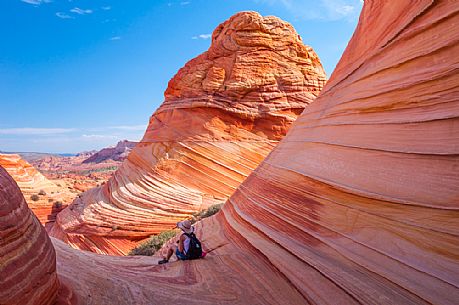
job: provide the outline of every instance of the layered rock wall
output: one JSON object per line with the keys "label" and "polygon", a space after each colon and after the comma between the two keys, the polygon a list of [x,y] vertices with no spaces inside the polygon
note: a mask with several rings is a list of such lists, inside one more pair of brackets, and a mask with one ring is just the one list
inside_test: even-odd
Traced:
{"label": "layered rock wall", "polygon": [[459,298],[459,29],[459,5],[450,1],[366,1],[358,27],[334,73],[316,101],[298,118],[285,138],[236,191],[223,208],[223,216],[238,236],[246,241],[254,251],[260,251],[280,273],[284,274],[309,303],[318,304],[455,304]]}
{"label": "layered rock wall", "polygon": [[305,46],[291,25],[275,17],[263,17],[253,12],[245,12],[234,16],[219,26],[213,33],[211,46],[209,50],[186,64],[169,83],[165,96],[165,101],[153,115],[143,138],[112,178],[102,187],[87,192],[60,215],[52,234],[77,248],[111,254],[124,254],[132,248],[136,241],[174,226],[175,222],[211,205],[225,202],[238,186],[259,164],[286,133],[291,124],[308,104],[318,95],[325,82],[325,75],[319,59],[312,48]]}
{"label": "layered rock wall", "polygon": [[20,190],[17,185],[4,169],[0,165],[0,305],[30,305],[53,304],[59,289],[59,284],[56,272],[56,258],[54,249],[44,229],[38,220],[29,209]]}
{"label": "layered rock wall", "polygon": [[[30,164],[18,155],[14,154],[0,154],[0,165],[11,175],[18,185],[26,200],[29,206],[43,225],[53,223],[56,217],[57,213],[61,211],[63,207],[61,203],[58,207],[54,205],[54,201],[60,201],[64,198],[71,196],[67,190],[57,185],[53,182],[49,180],[38,171]],[[31,198],[35,195],[35,199]]]}
{"label": "layered rock wall", "polygon": [[[294,125],[288,135],[236,191],[218,215],[205,219],[197,225],[197,233],[209,253],[205,259],[156,265],[159,257],[113,257],[75,250],[58,240],[53,241],[56,248],[59,276],[74,292],[81,304],[217,304],[456,304],[459,298],[458,197],[458,135],[459,49],[459,7],[452,1],[420,1],[413,3],[366,0],[358,27],[332,78],[315,104],[308,108]],[[388,126],[396,130],[387,131]]]}

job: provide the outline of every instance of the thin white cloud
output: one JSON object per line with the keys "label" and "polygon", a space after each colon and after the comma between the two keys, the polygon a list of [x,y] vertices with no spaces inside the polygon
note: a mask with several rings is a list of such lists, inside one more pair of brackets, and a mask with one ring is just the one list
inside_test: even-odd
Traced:
{"label": "thin white cloud", "polygon": [[40,5],[44,3],[49,3],[53,1],[50,0],[22,0],[20,1],[28,4],[35,5],[37,6]]}
{"label": "thin white cloud", "polygon": [[5,129],[0,129],[0,135],[44,135],[59,134],[72,132],[77,130],[73,128],[7,128]]}
{"label": "thin white cloud", "polygon": [[362,6],[363,2],[362,0],[325,0],[315,1],[305,5],[303,0],[252,0],[257,3],[262,3],[270,5],[281,5],[288,11],[293,14],[297,18],[311,20],[326,20],[328,21],[344,19],[357,21],[358,15]]}
{"label": "thin white cloud", "polygon": [[114,135],[109,135],[91,134],[83,134],[82,137],[84,139],[116,139],[119,137]]}
{"label": "thin white cloud", "polygon": [[111,126],[106,128],[111,129],[120,130],[129,131],[142,131],[146,130],[147,125],[121,125],[119,126]]}
{"label": "thin white cloud", "polygon": [[65,13],[61,12],[57,12],[55,15],[60,18],[63,19],[73,19],[75,18]]}
{"label": "thin white cloud", "polygon": [[191,3],[190,1],[184,1],[180,2],[180,5],[185,6],[183,5],[187,5]]}
{"label": "thin white cloud", "polygon": [[201,35],[193,36],[192,39],[210,39],[212,36],[212,34],[199,34]]}
{"label": "thin white cloud", "polygon": [[114,41],[115,40],[119,40],[122,38],[119,36],[115,36],[113,37],[112,37],[108,40]]}
{"label": "thin white cloud", "polygon": [[111,10],[111,6],[102,6],[101,9],[104,10]]}
{"label": "thin white cloud", "polygon": [[140,125],[127,125],[75,128],[31,128],[27,127],[21,128],[0,128],[0,150],[5,151],[29,151],[52,152],[76,152],[101,148],[109,146],[121,140],[139,141],[142,137],[146,129],[146,124]]}
{"label": "thin white cloud", "polygon": [[89,128],[33,128],[29,127],[11,128],[6,128],[0,129],[0,135],[16,135],[20,136],[35,135],[47,135],[60,134],[80,132],[95,133],[109,133],[113,131],[145,131],[147,126],[145,123],[141,125],[126,125],[112,126],[108,126]]}
{"label": "thin white cloud", "polygon": [[69,11],[80,15],[84,15],[93,13],[94,12],[90,9],[83,9],[76,7],[72,9]]}
{"label": "thin white cloud", "polygon": [[351,3],[347,1],[337,0],[321,0],[323,6],[325,7],[328,17],[332,19],[340,19],[344,17],[346,17],[354,13],[356,9],[355,4],[356,3]]}

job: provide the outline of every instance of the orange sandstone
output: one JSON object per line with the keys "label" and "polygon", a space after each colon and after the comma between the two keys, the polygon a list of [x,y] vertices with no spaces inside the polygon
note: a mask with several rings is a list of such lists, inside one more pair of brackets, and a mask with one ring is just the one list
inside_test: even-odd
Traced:
{"label": "orange sandstone", "polygon": [[0,165],[0,305],[22,305],[53,304],[57,294],[59,286],[56,271],[56,258],[54,249],[44,229],[38,220],[29,209],[20,190],[17,185],[4,169]]}
{"label": "orange sandstone", "polygon": [[316,98],[325,82],[325,74],[319,59],[312,48],[305,46],[291,25],[275,17],[263,17],[254,12],[245,12],[234,16],[216,28],[212,37],[212,44],[209,50],[186,64],[171,80],[165,94],[165,101],[153,115],[142,141],[133,149],[128,158],[110,180],[104,186],[86,192],[67,209],[60,214],[51,234],[78,248],[106,254],[126,254],[138,240],[174,226],[175,222],[211,205],[225,202],[238,186],[259,164],[286,133],[291,124],[308,104]]}
{"label": "orange sandstone", "polygon": [[[459,7],[452,1],[419,1],[415,3],[387,1],[365,1],[358,28],[330,81],[317,101],[301,115],[286,137],[236,191],[220,213],[199,223],[196,230],[209,253],[205,259],[157,265],[158,257],[115,257],[75,250],[58,240],[53,240],[57,255],[58,275],[81,304],[219,304],[456,304],[459,297],[459,223],[458,126],[459,108],[457,103],[459,54]],[[384,128],[396,128],[381,135]]]}
{"label": "orange sandstone", "polygon": [[[0,154],[0,165],[11,175],[18,185],[22,192],[29,206],[43,225],[53,223],[58,212],[62,210],[63,206],[53,206],[54,201],[60,201],[71,196],[66,190],[49,180],[38,171],[30,164],[18,155],[14,154]],[[31,199],[33,195],[38,196],[36,201]],[[39,195],[40,191],[44,191],[43,195]]]}
{"label": "orange sandstone", "polygon": [[311,304],[457,304],[459,297],[459,29],[459,5],[452,1],[365,1],[357,29],[334,73],[316,101],[298,118],[285,138],[237,190],[225,205],[221,216],[251,248],[262,253],[272,264]]}

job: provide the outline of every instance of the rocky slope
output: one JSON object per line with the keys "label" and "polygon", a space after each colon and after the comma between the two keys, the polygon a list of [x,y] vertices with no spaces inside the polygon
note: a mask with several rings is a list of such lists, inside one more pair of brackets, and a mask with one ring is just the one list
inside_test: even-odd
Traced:
{"label": "rocky slope", "polygon": [[275,17],[263,17],[255,12],[237,14],[222,24],[214,31],[211,46],[208,51],[187,63],[171,80],[165,93],[165,101],[153,115],[143,139],[132,151],[128,158],[105,186],[87,192],[58,217],[58,225],[53,228],[52,235],[65,241],[77,248],[111,254],[125,254],[131,249],[136,241],[174,226],[176,222],[212,204],[223,203],[267,155],[286,133],[291,124],[308,104],[316,98],[325,82],[325,75],[319,59],[310,47],[305,46],[291,25]]}
{"label": "rocky slope", "polygon": [[[209,254],[202,260],[155,265],[156,257],[123,257],[105,256],[73,249],[55,239],[59,279],[74,293],[73,304],[217,304],[456,304],[459,298],[458,197],[458,128],[459,50],[459,7],[452,1],[419,1],[415,3],[387,1],[365,1],[358,28],[331,79],[316,103],[303,114],[283,141],[237,190],[220,213],[199,223],[198,232]],[[379,130],[389,126],[399,129],[381,136]],[[335,128],[334,133],[329,133],[327,128]],[[362,127],[358,133],[352,128]]]}
{"label": "rocky slope", "polygon": [[255,171],[246,180],[224,206],[222,216],[236,235],[250,245],[250,249],[260,252],[305,297],[305,303],[320,304],[456,304],[459,297],[459,29],[459,5],[450,1],[366,1],[359,24],[353,37],[332,76],[316,101],[298,118],[285,138]]}
{"label": "rocky slope", "polygon": [[101,150],[95,153],[88,158],[82,162],[83,164],[88,163],[99,163],[107,160],[122,161],[126,159],[131,151],[135,146],[138,143],[136,142],[125,140],[119,142],[113,147],[108,147]]}
{"label": "rocky slope", "polygon": [[[43,225],[53,223],[58,212],[59,212],[66,206],[61,203],[63,202],[72,200],[76,196],[71,194],[68,190],[56,184],[45,177],[30,164],[24,160],[19,155],[11,154],[0,154],[0,164],[14,179],[19,186],[26,199],[29,206]],[[60,204],[55,204],[57,202]]]}
{"label": "rocky slope", "polygon": [[[113,288],[119,280],[125,288],[128,284],[127,275],[120,272],[124,263],[136,279],[136,289],[153,294],[158,291],[158,303],[179,302],[213,303],[338,304],[456,304],[459,297],[459,176],[458,172],[459,118],[458,96],[459,84],[459,27],[459,7],[451,1],[420,1],[416,3],[385,1],[365,1],[359,24],[336,70],[319,97],[297,120],[286,137],[236,191],[217,216],[203,221],[200,228],[201,236],[210,253],[204,260],[150,267],[151,258],[140,258],[137,262],[123,258],[102,257],[91,254],[77,255],[75,251],[56,244],[63,257],[58,257],[66,273],[72,274],[71,262],[100,261],[101,272],[111,264],[116,264],[116,280],[106,284]],[[80,284],[87,278],[98,278],[94,273],[74,280]],[[148,303],[147,297],[140,297],[140,302]],[[146,282],[154,282],[156,287],[149,286]],[[116,302],[126,304],[122,298]]]}
{"label": "rocky slope", "polygon": [[0,165],[0,294],[0,304],[17,305],[54,304],[55,299],[58,292],[59,284],[56,271],[56,258],[54,249],[44,229],[38,220],[29,209],[17,185],[4,169]]}

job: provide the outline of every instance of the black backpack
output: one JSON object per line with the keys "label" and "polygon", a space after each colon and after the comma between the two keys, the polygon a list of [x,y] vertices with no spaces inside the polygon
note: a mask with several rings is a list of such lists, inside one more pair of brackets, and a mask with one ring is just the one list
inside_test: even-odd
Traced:
{"label": "black backpack", "polygon": [[194,233],[189,233],[191,234],[183,233],[190,239],[189,248],[186,254],[187,259],[196,259],[201,258],[202,254],[202,251],[201,242],[199,241]]}

